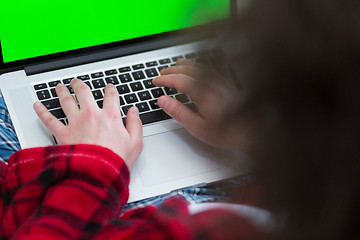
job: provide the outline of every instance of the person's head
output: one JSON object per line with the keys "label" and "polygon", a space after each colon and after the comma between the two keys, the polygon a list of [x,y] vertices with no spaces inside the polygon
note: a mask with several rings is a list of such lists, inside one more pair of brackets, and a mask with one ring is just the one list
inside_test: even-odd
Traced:
{"label": "person's head", "polygon": [[287,239],[354,239],[360,236],[356,226],[359,222],[360,209],[357,205],[360,201],[360,140],[360,60],[360,0],[328,0],[324,1],[304,0],[252,0],[250,6],[231,27],[230,36],[233,67],[246,87],[248,94],[248,101],[240,113],[250,121],[254,129],[252,137],[253,142],[252,157],[262,163],[262,176],[267,185],[266,199],[275,210],[288,216],[283,237]]}

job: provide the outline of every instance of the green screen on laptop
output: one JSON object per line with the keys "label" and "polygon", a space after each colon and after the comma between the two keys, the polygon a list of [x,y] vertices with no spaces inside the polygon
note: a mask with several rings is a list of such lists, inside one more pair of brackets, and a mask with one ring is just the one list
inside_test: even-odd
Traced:
{"label": "green screen on laptop", "polygon": [[0,37],[3,61],[4,63],[66,51],[104,44],[166,32],[204,24],[216,20],[227,18],[230,14],[230,1],[224,0],[105,0],[96,1],[82,0],[63,0],[59,1],[39,0],[32,1],[28,0],[1,0],[0,7],[0,18],[1,22]]}

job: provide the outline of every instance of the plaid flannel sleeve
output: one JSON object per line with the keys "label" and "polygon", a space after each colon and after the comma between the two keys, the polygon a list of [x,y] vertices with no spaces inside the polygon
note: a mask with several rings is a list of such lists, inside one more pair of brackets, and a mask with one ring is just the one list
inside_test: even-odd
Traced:
{"label": "plaid flannel sleeve", "polygon": [[0,206],[0,239],[108,239],[200,239],[258,239],[258,232],[248,221],[231,212],[222,210],[213,210],[194,215],[189,214],[186,199],[178,196],[168,199],[158,206],[149,205],[143,208],[138,208],[121,213],[128,198],[129,171],[122,159],[110,150],[102,147],[90,145],[67,145],[21,150],[12,155],[7,166],[0,162],[0,188],[2,196]]}
{"label": "plaid flannel sleeve", "polygon": [[38,239],[68,239],[89,238],[96,232],[110,219],[117,216],[126,203],[128,195],[129,171],[121,158],[108,149],[97,146],[87,145],[67,145],[21,150],[11,156],[3,174],[1,190],[2,196],[0,209],[1,219],[0,239],[7,239],[11,238],[22,239],[32,233],[31,237]]}

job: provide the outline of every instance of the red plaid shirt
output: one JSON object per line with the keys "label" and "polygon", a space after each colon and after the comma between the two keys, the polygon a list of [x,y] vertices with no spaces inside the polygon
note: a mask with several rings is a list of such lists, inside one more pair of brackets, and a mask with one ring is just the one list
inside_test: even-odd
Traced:
{"label": "red plaid shirt", "polygon": [[189,215],[186,202],[181,198],[175,198],[167,201],[159,207],[150,206],[126,212],[122,216],[118,215],[126,203],[128,197],[129,171],[121,158],[108,149],[97,146],[87,145],[69,145],[67,146],[55,146],[22,150],[12,155],[7,166],[1,162],[0,169],[0,188],[1,192],[0,213],[1,220],[0,239],[148,239],[256,239],[259,234],[249,222],[230,212],[222,210],[213,210],[194,215]]}

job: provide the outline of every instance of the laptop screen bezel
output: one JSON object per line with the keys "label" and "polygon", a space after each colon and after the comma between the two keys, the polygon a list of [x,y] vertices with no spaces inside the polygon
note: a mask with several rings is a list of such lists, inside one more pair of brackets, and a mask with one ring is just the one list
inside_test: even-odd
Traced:
{"label": "laptop screen bezel", "polygon": [[110,50],[113,48],[117,48],[121,46],[129,46],[139,44],[146,42],[150,40],[163,39],[176,36],[183,36],[190,32],[205,32],[210,30],[215,31],[222,25],[226,22],[236,17],[237,11],[237,0],[230,0],[230,14],[229,18],[220,20],[215,22],[203,25],[188,28],[146,36],[127,40],[120,41],[104,44],[88,47],[57,53],[41,56],[20,60],[9,62],[4,63],[2,54],[1,45],[1,38],[0,41],[0,74],[12,71],[19,70],[23,69],[24,67],[60,59],[79,56],[81,55],[99,52],[105,50]]}

